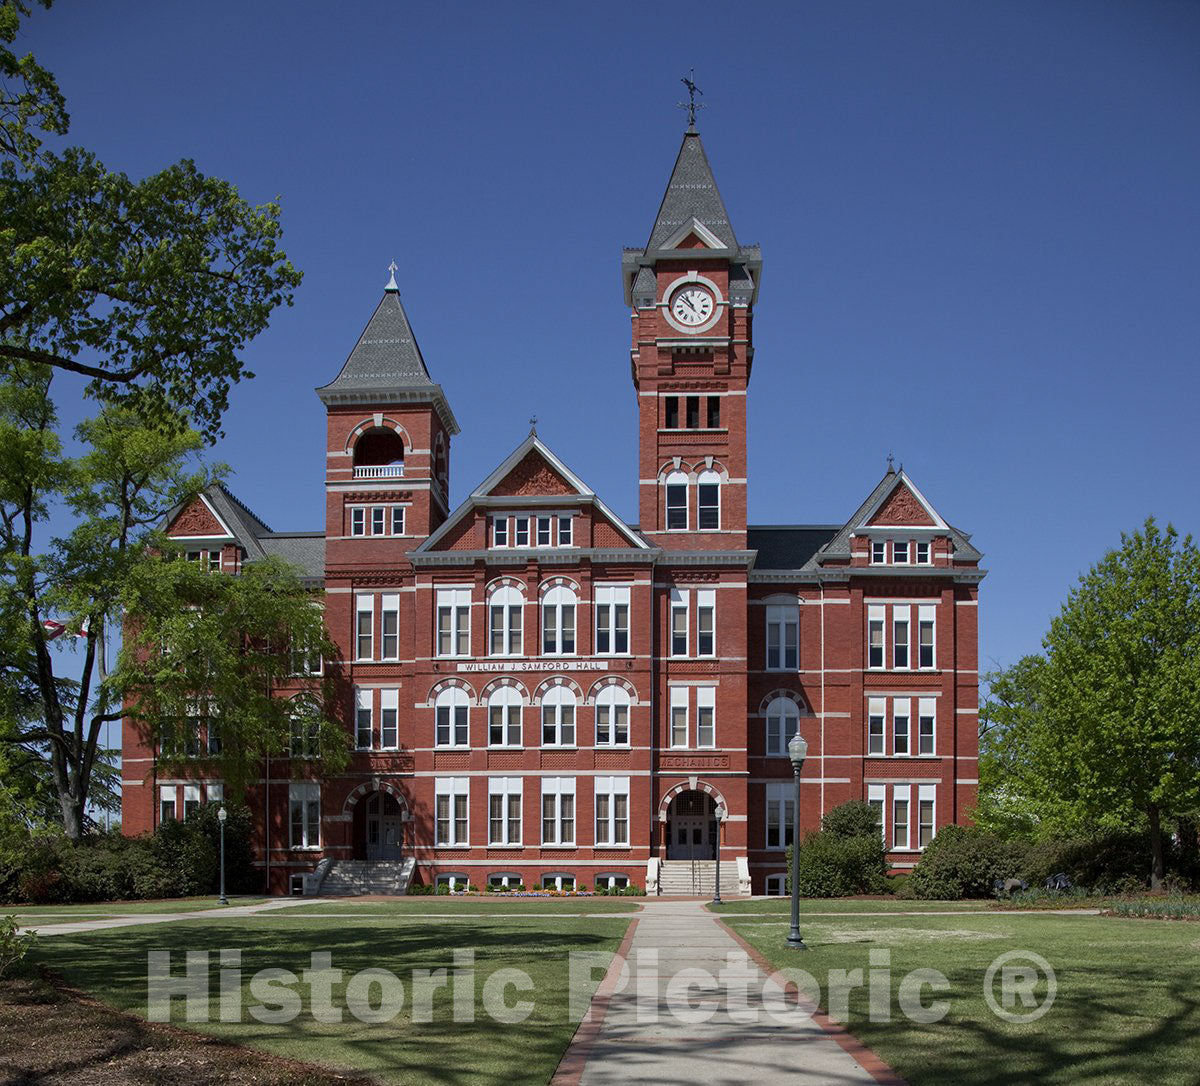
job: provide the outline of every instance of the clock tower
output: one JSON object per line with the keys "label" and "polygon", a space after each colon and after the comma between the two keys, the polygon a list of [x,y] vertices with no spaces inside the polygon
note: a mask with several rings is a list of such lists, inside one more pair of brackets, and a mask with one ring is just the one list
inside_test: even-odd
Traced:
{"label": "clock tower", "polygon": [[762,257],[758,247],[739,244],[694,123],[687,128],[667,189],[645,247],[624,250],[622,261],[625,300],[632,310],[631,368],[639,406],[639,512],[641,529],[653,544],[668,550],[744,550],[746,546],[746,395],[753,357],[752,312],[759,284]]}

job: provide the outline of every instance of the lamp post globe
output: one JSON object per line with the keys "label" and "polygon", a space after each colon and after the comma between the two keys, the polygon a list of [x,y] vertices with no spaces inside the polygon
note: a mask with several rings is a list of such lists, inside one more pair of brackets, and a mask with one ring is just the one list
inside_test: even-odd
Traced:
{"label": "lamp post globe", "polygon": [[225,882],[225,826],[228,816],[226,808],[222,804],[217,813],[220,831],[220,892],[218,901],[219,905],[228,905]]}
{"label": "lamp post globe", "polygon": [[720,849],[722,828],[727,812],[724,804],[718,803],[715,809],[716,825],[715,858],[716,863],[715,880],[715,886],[713,904],[721,904],[720,887]]}
{"label": "lamp post globe", "polygon": [[791,923],[787,941],[788,945],[796,949],[807,949],[799,930],[799,855],[800,833],[800,785],[802,768],[807,755],[808,745],[798,729],[788,744],[788,754],[794,774],[793,826],[792,841],[791,888]]}

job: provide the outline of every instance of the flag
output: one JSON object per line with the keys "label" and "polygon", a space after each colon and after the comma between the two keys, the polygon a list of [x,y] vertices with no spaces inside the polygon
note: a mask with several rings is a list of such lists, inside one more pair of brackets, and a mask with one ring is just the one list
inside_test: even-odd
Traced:
{"label": "flag", "polygon": [[62,635],[66,628],[64,624],[50,619],[43,620],[42,625],[46,635],[46,640],[51,641]]}

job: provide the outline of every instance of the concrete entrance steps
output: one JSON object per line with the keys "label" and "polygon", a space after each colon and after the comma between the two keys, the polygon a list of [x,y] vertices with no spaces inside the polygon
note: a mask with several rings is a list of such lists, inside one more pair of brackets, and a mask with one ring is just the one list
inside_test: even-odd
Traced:
{"label": "concrete entrance steps", "polygon": [[[713,896],[716,886],[716,862],[712,860],[663,860],[660,865],[658,886],[660,896]],[[738,894],[739,880],[737,860],[721,861],[721,890],[723,895],[734,895]]]}
{"label": "concrete entrance steps", "polygon": [[405,860],[383,861],[368,861],[338,860],[331,865],[320,884],[318,892],[323,896],[348,896],[372,894],[389,895],[404,895],[412,875],[415,862],[410,858]]}

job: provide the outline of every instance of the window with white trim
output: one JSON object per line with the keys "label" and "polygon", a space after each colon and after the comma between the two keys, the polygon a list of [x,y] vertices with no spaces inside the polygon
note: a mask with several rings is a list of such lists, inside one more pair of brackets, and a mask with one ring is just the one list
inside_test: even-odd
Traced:
{"label": "window with white trim", "polygon": [[573,892],[576,887],[576,880],[574,874],[565,873],[561,874],[545,874],[542,879],[542,890],[554,890],[560,892]]}
{"label": "window with white trim", "polygon": [[159,792],[159,801],[160,805],[159,816],[159,821],[164,822],[176,819],[177,785],[160,785]]}
{"label": "window with white trim", "polygon": [[520,845],[522,841],[522,810],[523,782],[521,777],[494,777],[488,779],[489,811],[489,845]]}
{"label": "window with white trim", "polygon": [[399,659],[399,614],[400,598],[398,594],[382,594],[381,599],[381,629],[380,660],[394,661]]}
{"label": "window with white trim", "polygon": [[469,876],[463,873],[439,873],[436,877],[436,886],[447,886],[451,894],[468,892],[470,886]]}
{"label": "window with white trim", "polygon": [[871,564],[886,564],[886,540],[871,540]]}
{"label": "window with white trim", "polygon": [[765,883],[765,893],[769,896],[786,896],[786,882],[787,876],[783,872],[766,876]]}
{"label": "window with white trim", "polygon": [[696,653],[698,657],[715,657],[715,631],[716,589],[700,589],[696,591],[697,607],[697,638]]}
{"label": "window with white trim", "polygon": [[437,593],[436,620],[436,654],[440,657],[464,657],[470,655],[470,616],[471,590],[467,588],[439,589]]}
{"label": "window with white trim", "polygon": [[883,755],[885,751],[885,740],[887,701],[885,698],[870,698],[868,702],[868,744],[867,751],[869,755]]}
{"label": "window with white trim", "polygon": [[668,475],[665,484],[666,530],[688,530],[688,478],[685,473],[677,471]]}
{"label": "window with white trim", "polygon": [[542,698],[542,746],[576,746],[576,696],[570,688],[563,686],[554,686]]}
{"label": "window with white trim", "polygon": [[917,843],[918,849],[923,849],[932,842],[936,831],[935,813],[936,809],[936,784],[923,784],[918,786],[918,813],[917,826],[918,830]]}
{"label": "window with white trim", "polygon": [[527,548],[530,544],[530,519],[527,517],[516,517],[514,520],[514,545],[519,548]]}
{"label": "window with white trim", "polygon": [[320,783],[312,781],[293,781],[289,783],[290,847],[294,849],[298,848],[313,849],[320,847]]}
{"label": "window with white trim", "polygon": [[435,703],[435,741],[437,746],[465,747],[469,745],[469,699],[466,691],[458,687],[450,687],[438,692]]}
{"label": "window with white trim", "polygon": [[206,796],[206,802],[211,804],[224,802],[224,789],[223,782],[218,781],[206,782],[205,790]]}
{"label": "window with white trim", "polygon": [[688,744],[689,691],[687,687],[674,686],[670,688],[670,745],[674,748],[686,748]]}
{"label": "window with white trim", "polygon": [[767,642],[766,665],[767,670],[798,670],[798,652],[799,606],[794,604],[770,604],[765,607]]}
{"label": "window with white trim", "polygon": [[707,470],[700,474],[697,485],[697,522],[699,531],[712,530],[720,530],[720,500],[721,478],[718,472]]}
{"label": "window with white trim", "polygon": [[553,518],[546,516],[540,516],[536,518],[536,545],[539,547],[550,547],[552,544],[552,532]]}
{"label": "window with white trim", "polygon": [[201,804],[200,792],[200,788],[199,784],[185,784],[183,787],[183,815],[185,820],[189,818],[198,811]]}
{"label": "window with white trim", "polygon": [[766,797],[766,849],[782,850],[793,843],[795,809],[794,804],[794,781],[789,781],[770,782],[765,785]]}
{"label": "window with white trim", "polygon": [[435,844],[439,846],[461,847],[469,845],[469,792],[470,778],[466,777],[435,778]]}
{"label": "window with white trim", "polygon": [[927,697],[918,699],[918,754],[923,755],[933,755],[936,751],[936,711],[937,699],[932,697]]}
{"label": "window with white trim", "polygon": [[405,510],[404,506],[396,505],[390,507],[390,534],[396,536],[405,534]]}
{"label": "window with white trim", "polygon": [[507,516],[494,516],[491,518],[492,538],[492,546],[496,548],[504,548],[508,547],[508,541],[509,537],[508,530],[509,521]]}
{"label": "window with white trim", "polygon": [[380,536],[385,534],[386,524],[386,516],[387,510],[381,506],[376,506],[371,508],[371,534],[374,536]]}
{"label": "window with white trim", "polygon": [[906,670],[910,668],[909,641],[911,610],[910,605],[893,605],[892,613],[893,667],[898,670]]}
{"label": "window with white trim", "polygon": [[909,564],[910,543],[906,540],[895,540],[892,544],[892,550],[893,564],[900,565],[904,565]]}
{"label": "window with white trim", "polygon": [[910,729],[911,725],[911,698],[893,698],[892,703],[893,731],[893,754],[898,755],[909,755],[911,751]]}
{"label": "window with white trim", "polygon": [[520,656],[523,651],[523,615],[524,597],[518,589],[512,586],[503,586],[493,593],[489,601],[489,654],[493,656]]}
{"label": "window with white trim", "polygon": [[488,876],[488,885],[494,889],[514,889],[524,886],[523,876],[515,873],[493,873]]}
{"label": "window with white trim", "polygon": [[675,657],[684,657],[688,656],[689,594],[687,590],[672,588],[670,592],[670,609],[671,631],[670,656]]}
{"label": "window with white trim", "polygon": [[292,758],[307,759],[316,757],[319,753],[319,720],[311,710],[311,706],[306,704],[298,698],[291,702],[290,733],[290,754]]}
{"label": "window with white trim", "polygon": [[701,748],[712,748],[716,746],[715,737],[715,700],[716,688],[712,686],[696,687],[696,747]]}
{"label": "window with white trim", "polygon": [[910,848],[910,808],[911,786],[905,785],[895,785],[893,789],[892,812],[892,848],[898,850]]}
{"label": "window with white trim", "polygon": [[786,755],[788,751],[788,744],[798,729],[800,713],[796,702],[791,698],[779,696],[772,700],[767,707],[766,718],[766,754],[771,755]]}
{"label": "window with white trim", "polygon": [[874,669],[881,669],[885,667],[885,641],[886,607],[882,605],[868,605],[868,667]]}
{"label": "window with white trim", "polygon": [[918,605],[918,655],[917,664],[920,669],[934,669],[936,664],[935,628],[936,618],[936,605],[928,604]]}
{"label": "window with white trim", "polygon": [[374,605],[374,596],[369,594],[361,594],[355,596],[355,633],[356,659],[362,661],[374,660],[373,627]]}
{"label": "window with white trim", "polygon": [[360,750],[368,750],[372,748],[373,742],[373,706],[372,702],[373,694],[371,689],[355,688],[355,740],[356,748]]}
{"label": "window with white trim", "polygon": [[489,747],[520,747],[522,743],[522,704],[520,694],[515,687],[501,687],[490,694],[488,702],[488,737]]}
{"label": "window with white trim", "polygon": [[931,545],[929,541],[918,541],[914,544],[915,550],[915,555],[914,560],[916,564],[930,564],[931,560]]}
{"label": "window with white trim", "polygon": [[884,812],[886,807],[887,786],[883,784],[869,784],[867,788],[867,802],[876,816],[880,836],[886,848],[887,838]]}
{"label": "window with white trim", "polygon": [[395,688],[387,688],[380,691],[380,745],[383,750],[394,750],[399,748],[398,728],[399,690]]}
{"label": "window with white trim", "polygon": [[596,654],[601,655],[621,655],[629,653],[630,619],[630,588],[626,586],[599,586],[595,588],[596,598]]}
{"label": "window with white trim", "polygon": [[542,845],[575,845],[575,777],[542,777]]}
{"label": "window with white trim", "polygon": [[604,888],[610,890],[627,888],[629,884],[629,879],[627,875],[623,873],[602,873],[595,876],[595,886],[597,890]]}
{"label": "window with white trim", "polygon": [[542,649],[544,655],[574,655],[576,651],[576,596],[572,589],[562,584],[547,591],[542,601]]}
{"label": "window with white trim", "polygon": [[197,565],[208,572],[219,572],[221,568],[221,550],[196,550],[186,552],[185,556],[187,561]]}
{"label": "window with white trim", "polygon": [[629,742],[630,695],[620,686],[607,686],[598,693],[595,700],[596,746],[627,746]]}
{"label": "window with white trim", "polygon": [[595,777],[595,845],[600,846],[623,846],[629,844],[629,777]]}
{"label": "window with white trim", "polygon": [[558,517],[558,545],[561,547],[568,547],[573,545],[573,518],[569,515],[564,515]]}
{"label": "window with white trim", "polygon": [[351,507],[350,514],[351,536],[366,536],[366,511],[365,507]]}

